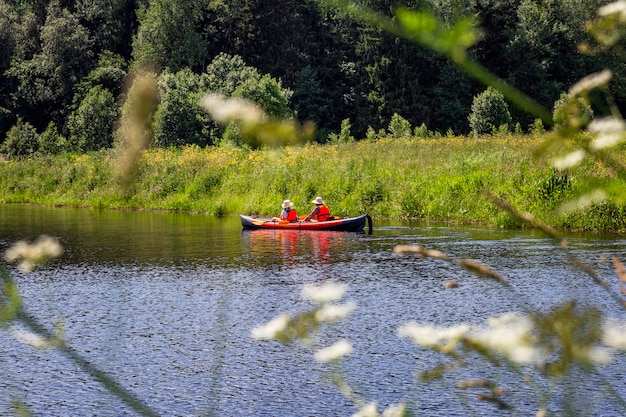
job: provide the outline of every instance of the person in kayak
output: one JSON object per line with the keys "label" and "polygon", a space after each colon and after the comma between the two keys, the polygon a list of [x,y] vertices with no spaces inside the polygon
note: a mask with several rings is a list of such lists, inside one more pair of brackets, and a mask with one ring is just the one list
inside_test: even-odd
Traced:
{"label": "person in kayak", "polygon": [[280,221],[288,221],[291,223],[298,221],[298,217],[297,212],[293,207],[293,203],[287,199],[282,204],[283,209],[279,217],[273,217],[271,220],[275,222]]}
{"label": "person in kayak", "polygon": [[314,219],[319,222],[328,220],[330,217],[330,211],[323,201],[322,197],[318,197],[311,202],[317,206],[312,211],[304,220],[305,222]]}

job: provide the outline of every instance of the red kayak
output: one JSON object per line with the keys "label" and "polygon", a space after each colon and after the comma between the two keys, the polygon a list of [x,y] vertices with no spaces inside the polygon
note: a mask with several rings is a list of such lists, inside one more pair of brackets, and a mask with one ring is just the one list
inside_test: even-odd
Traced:
{"label": "red kayak", "polygon": [[363,231],[367,220],[370,235],[372,231],[372,221],[368,213],[357,217],[345,218],[334,218],[330,220],[320,222],[314,221],[300,221],[291,223],[286,221],[273,221],[270,219],[257,218],[240,214],[242,225],[244,230],[264,229],[299,230],[316,230],[347,231],[358,232]]}

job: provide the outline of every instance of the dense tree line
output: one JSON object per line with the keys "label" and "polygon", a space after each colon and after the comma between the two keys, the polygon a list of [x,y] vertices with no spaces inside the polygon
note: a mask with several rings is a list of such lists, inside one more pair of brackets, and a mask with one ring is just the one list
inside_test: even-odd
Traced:
{"label": "dense tree line", "polygon": [[[467,133],[471,130],[468,120],[473,99],[486,88],[470,79],[443,58],[419,46],[350,20],[339,12],[310,0],[0,0],[0,137],[3,152],[17,155],[37,149],[46,152],[66,150],[89,151],[111,146],[128,75],[137,67],[151,68],[157,77],[161,98],[154,125],[156,145],[167,146],[191,143],[206,145],[216,144],[225,134],[196,105],[198,98],[208,90],[255,100],[271,114],[316,122],[319,142],[348,123],[357,138],[385,127],[398,114],[413,126],[424,126],[433,131]],[[583,76],[607,67],[622,75],[623,59],[614,55],[581,55],[577,46],[588,38],[584,24],[594,17],[603,0],[419,0],[415,1],[363,0],[359,2],[388,16],[399,2],[411,8],[428,9],[450,24],[462,16],[476,15],[483,39],[470,49],[473,58],[550,109],[567,88]],[[610,88],[618,105],[626,103],[626,80],[617,75]],[[511,109],[511,118],[525,129],[534,121],[520,109]]]}

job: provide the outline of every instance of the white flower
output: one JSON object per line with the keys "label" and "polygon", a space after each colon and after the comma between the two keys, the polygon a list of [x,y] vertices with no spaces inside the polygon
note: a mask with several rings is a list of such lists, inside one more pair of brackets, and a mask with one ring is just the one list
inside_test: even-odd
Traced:
{"label": "white flower", "polygon": [[615,13],[619,13],[622,17],[626,15],[626,1],[621,0],[605,5],[598,9],[598,15],[603,16],[607,16]]}
{"label": "white flower", "polygon": [[382,416],[383,417],[403,417],[405,414],[406,408],[404,403],[400,403],[400,404],[393,405],[393,404],[383,411]]}
{"label": "white flower", "polygon": [[11,332],[11,336],[16,340],[36,348],[40,349],[44,349],[49,347],[50,345],[49,341],[45,338],[37,334],[28,331],[17,329],[13,329]]}
{"label": "white flower", "polygon": [[329,282],[321,286],[309,284],[304,285],[302,292],[302,299],[313,301],[320,303],[325,303],[339,300],[343,297],[348,288],[347,284],[341,283]]}
{"label": "white flower", "polygon": [[622,350],[626,350],[626,324],[617,324],[616,322],[606,324],[603,329],[603,341],[606,346]]}
{"label": "white flower", "polygon": [[31,272],[39,265],[50,259],[58,257],[62,254],[63,249],[59,242],[55,238],[45,235],[41,235],[35,243],[29,244],[23,240],[16,243],[7,250],[4,255],[4,259],[10,263],[18,262],[18,268],[23,272]]}
{"label": "white flower", "polygon": [[577,150],[562,157],[554,159],[553,166],[557,169],[561,170],[569,168],[575,166],[583,160],[585,156],[585,151],[581,150]]}
{"label": "white flower", "polygon": [[585,77],[580,80],[570,88],[569,95],[578,95],[581,93],[592,90],[595,88],[607,85],[612,77],[612,72],[608,69],[600,72],[591,74]]}
{"label": "white flower", "polygon": [[624,132],[626,129],[626,124],[623,120],[612,117],[604,117],[606,118],[597,119],[591,122],[589,126],[589,131],[593,133],[597,133],[597,137],[593,141],[591,145],[592,149],[602,149],[614,146],[624,140]]}
{"label": "white flower", "polygon": [[371,402],[367,404],[360,408],[358,412],[352,415],[352,417],[378,417],[377,407],[377,403],[375,402]]}
{"label": "white flower", "polygon": [[226,124],[233,120],[239,120],[246,123],[255,124],[263,122],[265,118],[263,110],[252,102],[238,98],[227,98],[219,94],[207,94],[201,99],[200,104],[211,116],[217,123]]}
{"label": "white flower", "polygon": [[470,327],[465,324],[454,326],[449,328],[439,327],[429,324],[419,324],[415,322],[409,322],[398,329],[399,336],[408,338],[418,345],[431,348],[440,346],[446,344],[446,349],[453,349],[458,341],[470,331]]}
{"label": "white flower", "polygon": [[318,362],[325,363],[337,360],[343,357],[352,353],[353,347],[351,343],[345,340],[341,340],[328,347],[318,350],[314,354],[314,359]]}
{"label": "white flower", "polygon": [[316,311],[315,315],[315,319],[319,322],[328,322],[338,320],[343,318],[349,315],[356,308],[356,304],[353,302],[349,302],[342,305],[324,304],[320,309]]}
{"label": "white flower", "polygon": [[562,204],[559,210],[560,213],[565,214],[576,211],[588,206],[602,202],[606,200],[607,196],[605,192],[601,190],[593,190],[592,192],[584,194],[580,196],[576,199],[571,200]]}
{"label": "white flower", "polygon": [[283,313],[264,325],[253,328],[252,332],[252,337],[256,339],[263,340],[270,340],[276,337],[278,333],[283,332],[287,327],[291,319],[290,315]]}
{"label": "white flower", "polygon": [[586,362],[589,362],[598,365],[609,363],[611,359],[611,355],[607,349],[602,347],[597,347],[581,348],[574,346],[573,353],[575,357]]}
{"label": "white flower", "polygon": [[530,318],[512,313],[508,313],[488,320],[489,328],[477,332],[473,339],[479,343],[502,354],[512,361],[521,364],[527,364],[534,363],[540,360],[541,356],[539,350],[535,347],[532,333],[534,326]]}

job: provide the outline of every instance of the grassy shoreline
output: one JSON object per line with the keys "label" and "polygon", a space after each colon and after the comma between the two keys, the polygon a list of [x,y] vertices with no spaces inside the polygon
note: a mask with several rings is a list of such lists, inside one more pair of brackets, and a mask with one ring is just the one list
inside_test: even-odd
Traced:
{"label": "grassy shoreline", "polygon": [[52,206],[181,211],[219,215],[241,213],[276,216],[284,199],[292,199],[301,215],[312,209],[311,200],[318,195],[322,196],[335,214],[346,216],[367,212],[375,218],[406,218],[463,223],[477,223],[508,227],[520,226],[519,222],[495,206],[482,192],[486,189],[511,203],[516,209],[532,213],[545,222],[559,228],[620,232],[626,231],[626,220],[620,207],[602,204],[564,216],[554,211],[566,198],[584,190],[588,177],[600,181],[609,174],[590,161],[563,175],[555,171],[547,162],[535,158],[534,151],[546,138],[532,135],[505,135],[478,139],[462,137],[387,139],[331,145],[312,144],[254,151],[237,148],[200,148],[192,146],[178,149],[152,149],[145,151],[135,170],[135,180],[124,188],[117,179],[115,154],[112,150],[82,155],[47,156],[17,161],[11,160],[0,163],[0,203],[29,203]]}

